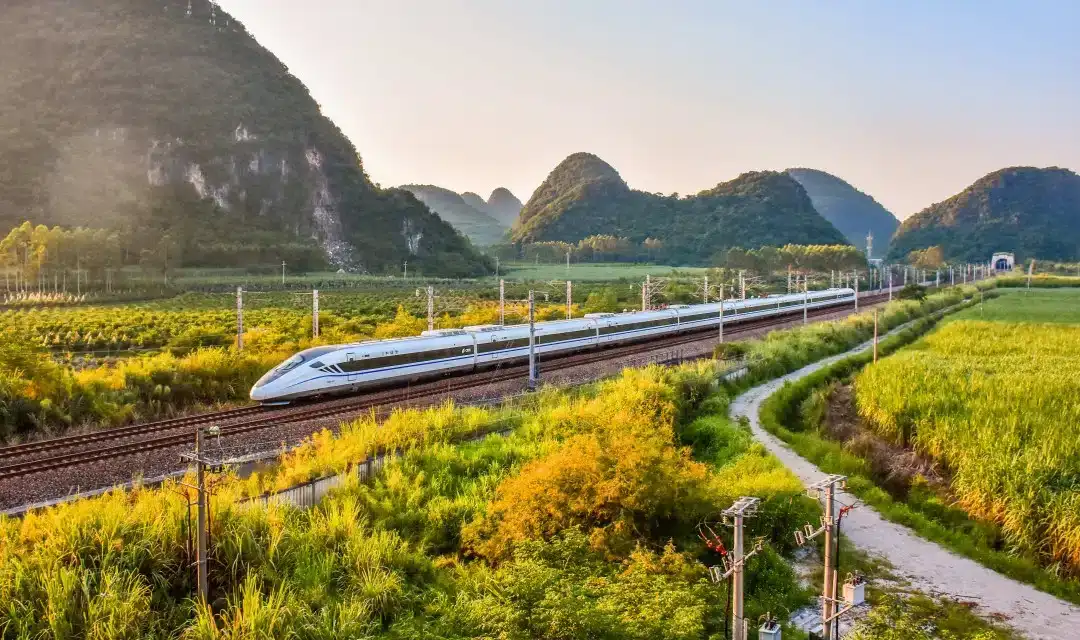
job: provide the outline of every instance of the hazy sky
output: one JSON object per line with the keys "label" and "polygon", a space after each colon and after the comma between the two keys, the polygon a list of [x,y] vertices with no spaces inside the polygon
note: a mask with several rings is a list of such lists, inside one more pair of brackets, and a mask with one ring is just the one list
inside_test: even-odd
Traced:
{"label": "hazy sky", "polygon": [[236,16],[308,86],[325,111],[355,143],[372,178],[386,187],[415,181],[486,194],[504,185],[525,201],[560,159],[575,151],[591,151],[612,164],[632,187],[649,191],[694,193],[749,170],[811,167],[832,172],[872,195],[901,218],[959,191],[985,173],[1009,165],[1062,166],[1080,170],[1080,2],[905,1],[761,2],[592,0],[221,0],[221,5]]}

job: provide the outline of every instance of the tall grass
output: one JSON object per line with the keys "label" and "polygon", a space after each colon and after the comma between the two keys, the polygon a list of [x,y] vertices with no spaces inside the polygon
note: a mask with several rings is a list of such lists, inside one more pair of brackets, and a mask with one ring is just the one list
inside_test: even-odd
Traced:
{"label": "tall grass", "polygon": [[1080,570],[1080,398],[1080,329],[1058,325],[1008,324],[966,320],[953,322],[911,348],[867,368],[855,381],[858,413],[883,437],[941,461],[953,472],[951,485],[959,505],[976,517],[1000,523],[1010,544],[1025,553],[1039,555],[1075,574]]}

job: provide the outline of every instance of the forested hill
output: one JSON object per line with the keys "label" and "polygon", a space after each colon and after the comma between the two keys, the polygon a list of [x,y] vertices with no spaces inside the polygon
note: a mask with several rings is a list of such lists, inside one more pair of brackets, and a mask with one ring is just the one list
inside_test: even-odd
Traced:
{"label": "forested hill", "polygon": [[630,189],[613,167],[591,153],[577,153],[568,157],[555,168],[526,204],[512,232],[512,240],[521,243],[552,241],[574,242],[593,235],[610,235],[626,238],[635,243],[649,242],[657,259],[683,264],[706,263],[731,247],[751,248],[792,244],[848,244],[843,235],[817,212],[803,187],[787,174],[776,172],[750,172],[689,197],[667,196]]}
{"label": "forested hill", "polygon": [[1064,168],[1009,167],[986,175],[955,196],[927,208],[905,220],[897,231],[889,250],[889,258],[902,259],[913,250],[940,245],[946,260],[987,261],[994,251],[1012,251],[1021,259],[1032,257],[1053,260],[1074,260],[1080,257],[1080,176]]}
{"label": "forested hill", "polygon": [[473,243],[482,246],[494,244],[502,239],[510,225],[499,221],[487,211],[487,205],[478,195],[470,193],[460,194],[448,189],[432,185],[402,185],[401,189],[409,191],[443,219],[471,239]]}
{"label": "forested hill", "polygon": [[310,251],[334,265],[359,270],[397,270],[403,259],[433,272],[466,274],[482,271],[486,263],[452,228],[405,191],[379,189],[370,182],[350,141],[323,115],[303,84],[229,15],[207,0],[5,0],[0,7],[0,96],[0,234],[25,219],[50,225],[107,227],[118,231],[133,254],[148,250],[165,234],[183,246],[185,263],[228,262],[241,256]]}
{"label": "forested hill", "polygon": [[865,250],[866,235],[872,232],[874,240],[873,247],[874,255],[868,257],[883,257],[887,250],[889,241],[899,225],[897,218],[874,199],[838,177],[819,170],[804,168],[791,168],[786,172],[797,180],[807,192],[816,210],[839,230],[855,246]]}

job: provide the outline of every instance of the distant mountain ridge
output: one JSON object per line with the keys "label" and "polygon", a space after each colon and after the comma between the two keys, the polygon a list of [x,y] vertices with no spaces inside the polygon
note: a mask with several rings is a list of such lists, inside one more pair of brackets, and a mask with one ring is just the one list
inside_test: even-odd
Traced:
{"label": "distant mountain ridge", "polygon": [[895,234],[888,253],[890,259],[902,260],[913,250],[940,245],[946,259],[985,263],[995,251],[1014,251],[1018,259],[1035,258],[1054,260],[1074,260],[1080,257],[1080,176],[1065,168],[1008,167],[989,173],[956,195],[926,208],[904,221]]}
{"label": "distant mountain ridge", "polygon": [[664,196],[631,189],[612,166],[591,153],[575,153],[564,159],[535,191],[524,207],[511,232],[512,240],[519,243],[546,241],[576,242],[591,235],[612,235],[627,238],[633,242],[659,241],[663,248],[657,254],[658,258],[681,264],[706,264],[719,253],[733,247],[754,248],[767,245],[802,244],[849,244],[843,234],[817,212],[803,187],[788,174],[772,171],[750,172],[689,197]]}
{"label": "distant mountain ridge", "polygon": [[867,233],[873,233],[873,255],[868,257],[881,258],[887,253],[889,242],[899,225],[899,220],[872,197],[838,177],[823,171],[806,168],[791,168],[785,172],[798,181],[807,192],[816,210],[839,230],[856,247],[865,250]]}
{"label": "distant mountain ridge", "polygon": [[485,211],[486,203],[473,193],[459,194],[451,190],[433,185],[418,185],[410,184],[399,187],[411,193],[448,223],[471,240],[475,245],[484,246],[496,243],[504,236],[507,227]]}
{"label": "distant mountain ridge", "polygon": [[504,240],[507,231],[521,210],[521,202],[506,188],[496,188],[486,202],[478,194],[471,192],[457,193],[451,190],[433,185],[410,184],[399,187],[411,193],[467,237],[476,245],[486,246],[498,243]]}

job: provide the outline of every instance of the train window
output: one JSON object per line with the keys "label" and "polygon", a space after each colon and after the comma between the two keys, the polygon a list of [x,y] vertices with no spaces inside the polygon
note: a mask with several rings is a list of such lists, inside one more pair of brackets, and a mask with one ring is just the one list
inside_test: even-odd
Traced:
{"label": "train window", "polygon": [[318,369],[326,365],[320,361],[315,361],[309,365],[311,368]]}
{"label": "train window", "polygon": [[285,361],[279,368],[279,373],[285,373],[294,369],[304,361],[304,357],[298,354]]}

